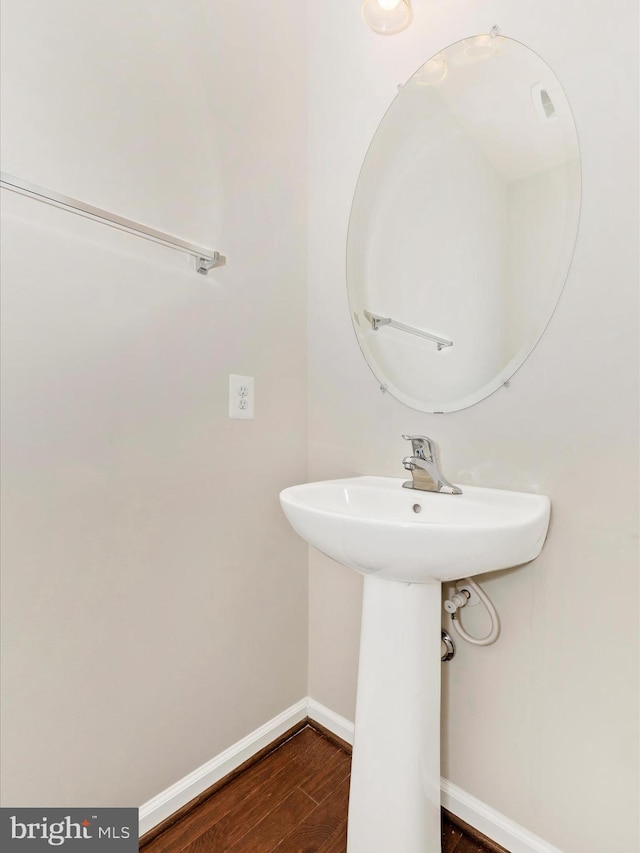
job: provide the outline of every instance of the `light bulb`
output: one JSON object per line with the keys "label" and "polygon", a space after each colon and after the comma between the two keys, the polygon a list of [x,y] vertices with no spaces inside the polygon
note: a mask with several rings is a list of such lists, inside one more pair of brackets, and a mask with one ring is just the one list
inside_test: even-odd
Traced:
{"label": "light bulb", "polygon": [[361,10],[363,18],[370,28],[376,33],[385,35],[398,33],[409,25],[412,19],[412,12],[410,0],[363,0]]}
{"label": "light bulb", "polygon": [[424,64],[420,70],[416,74],[414,78],[416,83],[420,85],[435,85],[441,82],[446,76],[448,70],[446,60],[442,54],[438,54]]}
{"label": "light bulb", "polygon": [[473,38],[464,41],[464,52],[469,58],[476,59],[484,59],[495,55],[498,51],[498,42],[494,35],[491,33],[477,36]]}

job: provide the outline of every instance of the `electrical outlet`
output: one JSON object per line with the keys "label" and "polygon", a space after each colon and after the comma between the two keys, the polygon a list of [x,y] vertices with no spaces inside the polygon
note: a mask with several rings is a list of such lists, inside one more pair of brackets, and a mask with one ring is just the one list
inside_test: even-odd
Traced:
{"label": "electrical outlet", "polygon": [[251,377],[236,375],[229,375],[229,417],[236,419],[253,419],[254,415],[255,379]]}

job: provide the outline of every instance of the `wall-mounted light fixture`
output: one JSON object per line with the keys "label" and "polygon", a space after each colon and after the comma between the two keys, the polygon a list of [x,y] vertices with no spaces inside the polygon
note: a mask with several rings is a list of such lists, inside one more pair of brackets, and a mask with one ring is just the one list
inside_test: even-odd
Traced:
{"label": "wall-mounted light fixture", "polygon": [[411,0],[363,0],[361,10],[363,18],[370,28],[375,32],[382,35],[395,34],[406,28],[412,22],[412,16]]}

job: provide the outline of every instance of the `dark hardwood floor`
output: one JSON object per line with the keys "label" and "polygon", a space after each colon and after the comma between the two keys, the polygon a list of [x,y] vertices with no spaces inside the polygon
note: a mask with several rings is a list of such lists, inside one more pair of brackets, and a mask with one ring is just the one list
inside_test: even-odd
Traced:
{"label": "dark hardwood floor", "polygon": [[[301,730],[207,796],[201,797],[193,807],[181,810],[174,822],[168,821],[142,838],[139,846],[146,853],[345,853],[351,755],[337,740],[311,725],[305,725]],[[479,836],[455,818],[443,813],[443,853],[507,853],[491,842],[483,844]]]}

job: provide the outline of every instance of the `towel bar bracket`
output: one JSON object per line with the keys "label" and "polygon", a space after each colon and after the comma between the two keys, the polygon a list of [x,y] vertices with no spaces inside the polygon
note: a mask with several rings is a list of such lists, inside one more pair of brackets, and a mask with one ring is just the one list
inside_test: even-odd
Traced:
{"label": "towel bar bracket", "polygon": [[206,276],[209,270],[226,264],[226,257],[215,251],[211,257],[206,257],[199,255],[196,256],[196,271]]}

